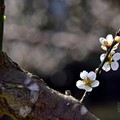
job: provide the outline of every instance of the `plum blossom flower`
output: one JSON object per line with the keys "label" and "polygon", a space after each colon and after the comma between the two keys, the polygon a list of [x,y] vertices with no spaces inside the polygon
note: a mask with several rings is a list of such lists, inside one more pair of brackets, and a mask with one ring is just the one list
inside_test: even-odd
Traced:
{"label": "plum blossom flower", "polygon": [[88,72],[84,70],[84,71],[80,73],[80,78],[81,76],[82,80],[78,80],[76,83],[76,85],[79,89],[83,89],[87,91],[87,92],[91,92],[92,90],[92,88],[97,87],[99,85],[99,81],[97,80],[96,79],[96,73],[92,71],[88,73]]}
{"label": "plum blossom flower", "polygon": [[[109,55],[108,56],[107,60],[103,66],[102,69],[107,72],[111,69],[115,71],[119,68],[118,60],[120,60],[120,53],[117,52],[116,54],[115,51],[111,51]],[[106,54],[102,54],[100,57],[101,62],[103,62],[103,61],[105,58]]]}
{"label": "plum blossom flower", "polygon": [[[110,48],[114,40],[112,35],[110,34],[109,34],[105,37],[107,38],[101,37],[100,36],[99,40],[101,44],[101,48],[106,51]],[[119,44],[118,42],[115,46],[114,44],[114,48],[113,46],[112,50],[116,50]],[[116,37],[116,39],[117,39],[117,38]]]}

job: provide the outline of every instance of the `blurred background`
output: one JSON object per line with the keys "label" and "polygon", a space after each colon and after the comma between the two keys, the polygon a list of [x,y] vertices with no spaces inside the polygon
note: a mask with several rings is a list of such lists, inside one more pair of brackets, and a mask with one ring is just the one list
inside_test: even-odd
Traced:
{"label": "blurred background", "polygon": [[[7,20],[5,21],[4,36],[4,51],[16,62],[24,69],[35,74],[44,79],[44,80],[50,87],[59,91],[63,93],[67,90],[70,90],[72,94],[75,98],[80,99],[84,91],[80,90],[76,88],[76,81],[80,79],[79,73],[84,70],[91,71],[96,69],[100,63],[99,57],[103,52],[100,46],[99,39],[101,36],[106,37],[106,35],[110,33],[114,35],[116,31],[120,29],[120,0],[34,0],[5,0],[6,8],[5,15],[7,16]],[[119,107],[120,99],[120,68],[116,71],[111,71],[107,73],[102,71],[101,75],[97,76],[100,81],[100,86],[94,89],[91,93],[87,95],[85,102],[86,107],[95,115],[102,120],[120,120],[120,105]],[[120,51],[120,48],[117,50]]]}

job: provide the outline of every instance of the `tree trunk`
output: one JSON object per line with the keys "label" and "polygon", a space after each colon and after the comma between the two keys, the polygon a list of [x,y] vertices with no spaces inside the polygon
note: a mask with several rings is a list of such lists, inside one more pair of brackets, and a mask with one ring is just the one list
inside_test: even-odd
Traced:
{"label": "tree trunk", "polygon": [[6,115],[10,116],[13,120],[99,120],[98,118],[93,115],[87,110],[85,106],[81,105],[78,100],[77,100],[73,97],[72,96],[64,95],[48,87],[43,80],[36,76],[22,69],[6,55],[3,51],[0,55],[0,116]]}

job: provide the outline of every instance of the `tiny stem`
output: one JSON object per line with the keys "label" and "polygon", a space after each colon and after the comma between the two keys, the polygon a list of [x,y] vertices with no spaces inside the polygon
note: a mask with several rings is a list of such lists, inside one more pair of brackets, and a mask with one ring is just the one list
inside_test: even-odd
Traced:
{"label": "tiny stem", "polygon": [[85,91],[80,101],[80,103],[82,103],[86,95],[87,91]]}
{"label": "tiny stem", "polygon": [[3,38],[4,24],[4,17],[3,19],[4,13],[4,8],[5,8],[4,4],[4,0],[0,0],[0,52],[2,52],[2,50]]}

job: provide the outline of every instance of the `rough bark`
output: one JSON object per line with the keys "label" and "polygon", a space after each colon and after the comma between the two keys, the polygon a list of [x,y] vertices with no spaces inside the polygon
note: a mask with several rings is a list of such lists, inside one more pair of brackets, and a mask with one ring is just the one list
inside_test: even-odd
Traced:
{"label": "rough bark", "polygon": [[8,57],[6,53],[2,52],[0,55],[0,116],[5,115],[3,114],[10,116],[15,120],[99,120],[98,118],[93,115],[87,110],[85,106],[81,105],[78,100],[77,100],[73,97],[72,96],[64,95],[48,87],[44,81],[38,77],[22,69],[14,62]]}

